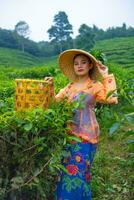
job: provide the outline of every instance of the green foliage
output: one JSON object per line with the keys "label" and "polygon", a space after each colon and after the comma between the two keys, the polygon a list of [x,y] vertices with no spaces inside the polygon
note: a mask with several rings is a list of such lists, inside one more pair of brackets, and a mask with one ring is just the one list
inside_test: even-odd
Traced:
{"label": "green foliage", "polygon": [[54,55],[58,55],[59,53],[59,51],[58,44],[51,42],[53,43],[51,43],[47,41],[42,41],[38,43],[38,47],[40,51],[40,54],[39,55],[43,57],[49,57],[49,58]]}
{"label": "green foliage", "polygon": [[106,40],[96,42],[94,48],[99,50],[103,52],[106,56],[108,60],[108,62],[111,62],[115,64],[120,64],[120,66],[128,68],[133,68],[134,64],[133,58],[134,52],[134,37],[126,37],[122,38],[117,38]]}
{"label": "green foliage", "polygon": [[17,33],[18,32],[14,31],[3,29],[0,28],[0,47],[13,49],[22,50],[23,47],[25,47],[25,52],[30,53],[35,56],[42,56],[42,52],[40,52],[40,50],[38,46],[38,43],[35,42],[26,38],[25,38]]}
{"label": "green foliage", "polygon": [[75,44],[76,48],[83,49],[88,51],[89,50],[94,46],[95,42],[95,36],[92,30],[92,28],[91,28],[85,24],[82,24],[79,29],[79,34],[76,38],[75,40]]}
{"label": "green foliage", "polygon": [[62,73],[58,73],[57,72],[56,77],[54,77],[55,91],[56,95],[58,93],[60,89],[65,87],[69,82],[69,81]]}
{"label": "green foliage", "polygon": [[18,45],[15,36],[14,38],[14,34],[11,30],[1,29],[0,27],[0,47],[9,48],[13,48],[17,49],[18,47]]}
{"label": "green foliage", "polygon": [[28,53],[24,53],[18,50],[11,49],[5,48],[0,48],[0,67],[4,66],[5,67],[26,67],[38,65],[42,63],[40,59]]}
{"label": "green foliage", "polygon": [[104,64],[106,63],[107,59],[106,60],[106,55],[100,50],[96,49],[92,49],[90,52],[93,56]]}
{"label": "green foliage", "polygon": [[119,37],[130,37],[134,36],[134,28],[132,27],[126,27],[128,26],[124,23],[123,22],[122,26],[114,27],[110,27],[104,31],[104,30],[99,28],[95,25],[94,24],[92,30],[95,35],[95,37],[96,41],[100,40],[111,39]]}
{"label": "green foliage", "polygon": [[[68,139],[66,132],[67,131],[66,122],[72,118],[71,106],[64,101],[59,103],[51,103],[50,108],[44,111],[40,109],[35,109],[31,111],[22,113],[11,111],[13,112],[6,112],[0,116],[0,143],[3,148],[0,154],[1,160],[1,170],[0,197],[4,199],[13,195],[18,199],[22,194],[23,196],[24,200],[29,193],[29,199],[36,199],[37,195],[41,199],[47,199],[51,191],[53,185],[56,181],[55,176],[57,172],[57,169],[63,168],[60,164],[61,157],[65,154],[63,147],[66,143]],[[28,194],[26,193],[27,189],[29,190]]]}

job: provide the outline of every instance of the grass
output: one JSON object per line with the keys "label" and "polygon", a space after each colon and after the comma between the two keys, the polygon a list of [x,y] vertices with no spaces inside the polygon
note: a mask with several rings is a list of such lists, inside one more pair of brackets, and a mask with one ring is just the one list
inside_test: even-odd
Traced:
{"label": "grass", "polygon": [[0,68],[1,66],[8,67],[27,67],[39,64],[40,62],[39,58],[35,57],[30,54],[21,52],[22,51],[12,49],[4,48],[0,48]]}
{"label": "grass", "polygon": [[92,186],[93,196],[93,200],[98,200],[98,198],[104,200],[123,200],[127,199],[132,200],[133,198],[133,188],[132,184],[133,180],[133,172],[134,158],[132,152],[132,147],[128,147],[126,143],[126,139],[122,137],[125,133],[124,129],[123,131],[122,129],[122,133],[120,132],[111,137],[109,137],[107,133],[103,133],[100,137],[100,141],[95,158],[92,169],[92,175],[93,179]]}

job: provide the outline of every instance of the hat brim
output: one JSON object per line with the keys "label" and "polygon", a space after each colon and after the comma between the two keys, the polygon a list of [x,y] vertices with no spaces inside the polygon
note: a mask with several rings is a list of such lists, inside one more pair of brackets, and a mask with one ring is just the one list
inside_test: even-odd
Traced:
{"label": "hat brim", "polygon": [[74,58],[76,55],[81,54],[86,56],[91,60],[93,64],[93,69],[92,67],[91,73],[90,75],[92,79],[98,79],[101,75],[98,70],[98,67],[96,65],[98,61],[97,60],[94,56],[87,52],[83,50],[75,49],[70,49],[68,50],[67,50],[63,52],[59,55],[59,64],[60,68],[64,75],[68,77],[71,81],[75,81],[77,78],[77,76],[74,71],[74,63],[73,65]]}

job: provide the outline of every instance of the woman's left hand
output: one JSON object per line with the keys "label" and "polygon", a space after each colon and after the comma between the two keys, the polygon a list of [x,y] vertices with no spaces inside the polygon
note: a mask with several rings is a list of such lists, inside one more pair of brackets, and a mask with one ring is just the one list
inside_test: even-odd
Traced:
{"label": "woman's left hand", "polygon": [[98,61],[96,65],[97,65],[99,71],[103,78],[104,77],[108,75],[108,67],[104,65],[99,61]]}

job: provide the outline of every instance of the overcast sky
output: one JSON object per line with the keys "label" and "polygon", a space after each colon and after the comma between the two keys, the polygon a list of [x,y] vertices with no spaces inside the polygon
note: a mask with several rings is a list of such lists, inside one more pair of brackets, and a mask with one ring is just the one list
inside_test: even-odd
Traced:
{"label": "overcast sky", "polygon": [[27,22],[30,27],[31,33],[30,38],[36,41],[40,41],[43,40],[47,41],[49,39],[47,31],[53,24],[54,15],[58,14],[59,11],[65,11],[68,16],[68,20],[73,27],[74,37],[78,34],[78,30],[80,25],[84,23],[92,27],[93,23],[100,28],[107,29],[105,28],[112,27],[121,26],[125,22],[129,26],[134,27],[134,0],[0,0],[0,27],[2,28],[9,29],[13,30],[15,26],[20,20]]}

